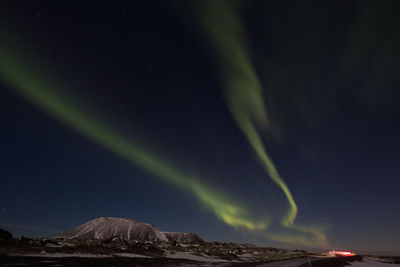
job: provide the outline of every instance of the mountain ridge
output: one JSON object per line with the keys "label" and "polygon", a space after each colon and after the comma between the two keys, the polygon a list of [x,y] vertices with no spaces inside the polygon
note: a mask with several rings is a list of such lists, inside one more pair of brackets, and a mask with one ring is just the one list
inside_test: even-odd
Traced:
{"label": "mountain ridge", "polygon": [[116,239],[142,241],[175,242],[184,243],[201,243],[205,241],[196,234],[177,232],[168,232],[160,230],[159,228],[150,224],[131,219],[114,217],[100,217],[91,220],[55,237],[59,239],[74,239],[87,240],[94,239],[101,240]]}

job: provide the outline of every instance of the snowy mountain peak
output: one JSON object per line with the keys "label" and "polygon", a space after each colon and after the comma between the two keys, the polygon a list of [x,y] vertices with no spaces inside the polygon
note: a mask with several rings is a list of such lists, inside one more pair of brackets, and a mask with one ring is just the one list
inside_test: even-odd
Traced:
{"label": "snowy mountain peak", "polygon": [[90,239],[106,240],[116,238],[124,240],[155,241],[189,243],[195,243],[204,242],[200,237],[194,234],[174,232],[164,232],[152,225],[134,220],[125,218],[105,217],[99,217],[77,227],[63,234],[56,236],[56,238],[69,239],[81,239],[85,240]]}

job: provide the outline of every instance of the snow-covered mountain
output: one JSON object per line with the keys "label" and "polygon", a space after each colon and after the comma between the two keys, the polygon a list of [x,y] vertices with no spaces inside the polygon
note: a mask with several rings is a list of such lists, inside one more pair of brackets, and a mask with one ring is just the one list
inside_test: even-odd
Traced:
{"label": "snow-covered mountain", "polygon": [[55,238],[70,239],[77,239],[86,240],[93,239],[106,240],[116,238],[124,240],[153,241],[175,242],[184,243],[195,243],[204,242],[199,236],[189,233],[169,232],[165,232],[154,226],[149,224],[130,219],[110,217],[101,217],[92,220],[58,236]]}

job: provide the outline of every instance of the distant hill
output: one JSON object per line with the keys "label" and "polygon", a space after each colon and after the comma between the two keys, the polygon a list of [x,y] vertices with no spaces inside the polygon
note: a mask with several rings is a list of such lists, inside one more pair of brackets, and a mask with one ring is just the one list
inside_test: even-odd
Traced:
{"label": "distant hill", "polygon": [[11,233],[7,231],[0,228],[0,242],[3,241],[8,241],[13,239],[13,237]]}
{"label": "distant hill", "polygon": [[195,243],[199,244],[200,243],[204,243],[204,240],[199,237],[198,235],[190,233],[174,232],[162,232],[165,236],[169,242],[186,243]]}
{"label": "distant hill", "polygon": [[205,241],[197,235],[189,233],[171,232],[165,232],[154,226],[149,224],[130,219],[110,217],[101,217],[92,220],[58,236],[55,238],[68,239],[73,239],[88,240],[92,239],[105,240],[116,238],[124,240],[151,241],[173,242],[186,243],[202,243]]}

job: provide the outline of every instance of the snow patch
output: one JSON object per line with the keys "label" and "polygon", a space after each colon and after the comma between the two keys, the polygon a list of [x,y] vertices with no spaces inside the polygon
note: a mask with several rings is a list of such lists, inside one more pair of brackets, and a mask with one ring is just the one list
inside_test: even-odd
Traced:
{"label": "snow patch", "polygon": [[145,255],[136,254],[132,253],[118,253],[113,255],[116,255],[114,256],[122,257],[137,258],[152,258],[152,257]]}
{"label": "snow patch", "polygon": [[214,257],[200,256],[194,255],[190,253],[186,252],[177,252],[173,254],[170,254],[166,257],[170,258],[179,259],[186,259],[195,261],[210,262],[229,262],[231,261],[221,259],[213,258]]}
{"label": "snow patch", "polygon": [[362,262],[353,262],[352,261],[351,266],[362,267],[369,267],[367,266],[374,267],[393,267],[400,266],[400,264],[396,264],[388,262],[384,262],[384,261],[379,259],[366,257],[365,259],[364,257]]}
{"label": "snow patch", "polygon": [[113,257],[113,255],[93,254],[73,253],[39,253],[37,254],[12,254],[11,256],[31,257],[35,257],[62,258],[72,257],[89,258],[104,258]]}

